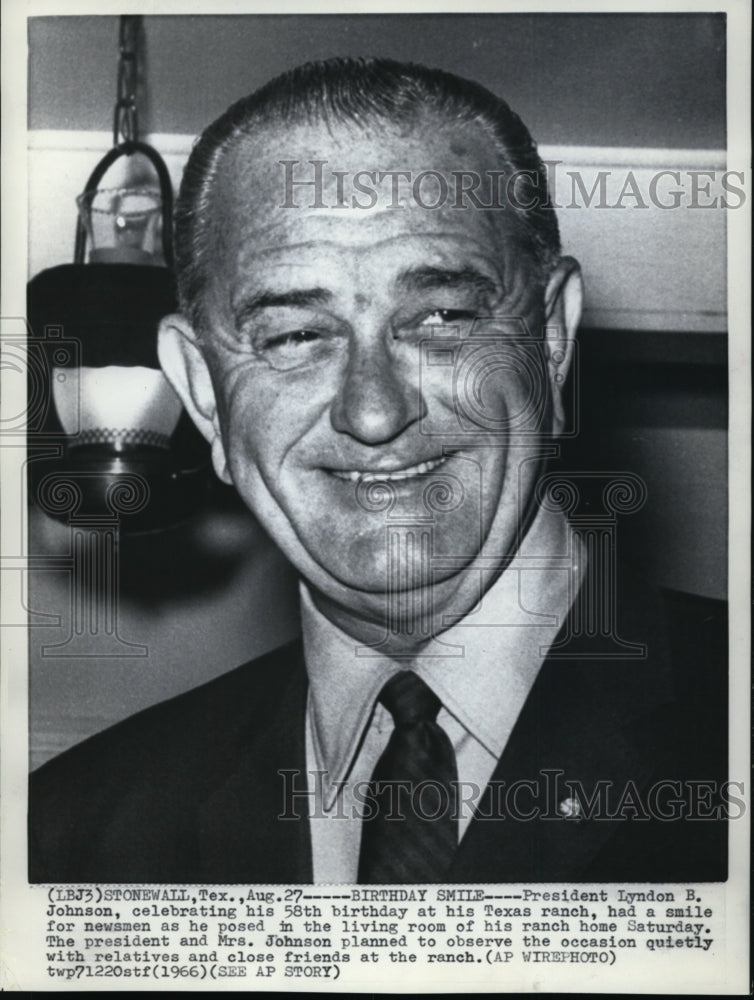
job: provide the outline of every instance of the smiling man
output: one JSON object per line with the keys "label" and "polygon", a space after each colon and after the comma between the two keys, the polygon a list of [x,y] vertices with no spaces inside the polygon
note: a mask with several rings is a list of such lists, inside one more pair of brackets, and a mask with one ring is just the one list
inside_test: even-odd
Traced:
{"label": "smiling man", "polygon": [[302,640],[99,735],[41,770],[32,791],[33,879],[213,882],[442,882],[656,878],[681,877],[706,857],[717,823],[698,824],[697,847],[678,856],[667,785],[685,774],[666,749],[674,746],[673,695],[660,611],[646,590],[631,598],[626,647],[636,654],[629,664],[608,655],[562,653],[587,594],[615,601],[615,581],[602,564],[595,565],[542,484],[566,417],[563,399],[582,304],[578,264],[562,254],[543,167],[527,130],[507,105],[479,86],[438,71],[384,61],[336,60],[295,69],[234,106],[205,132],[190,156],[176,210],[176,247],[181,313],[164,319],[159,339],[162,367],[211,447],[216,473],[235,488],[301,575]]}
{"label": "smiling man", "polygon": [[[305,103],[284,130],[250,111],[262,98],[237,106],[224,121],[230,137],[218,145],[218,125],[203,142],[213,144],[213,168],[204,165],[201,146],[187,171],[177,225],[178,245],[192,253],[183,283],[184,317],[165,320],[160,344],[162,365],[212,446],[216,472],[235,486],[306,580],[318,610],[359,641],[371,642],[384,631],[389,559],[385,530],[390,521],[424,522],[428,483],[443,483],[454,496],[435,514],[430,568],[418,551],[399,590],[414,590],[431,568],[432,620],[425,628],[435,635],[445,614],[467,612],[478,600],[479,567],[500,569],[517,544],[539,469],[540,439],[558,429],[560,391],[580,310],[580,277],[574,260],[558,258],[557,230],[550,227],[550,246],[522,210],[481,211],[449,197],[432,209],[392,188],[394,176],[417,177],[429,171],[450,181],[461,171],[478,176],[501,159],[490,129],[420,104],[393,70],[406,107],[389,117],[390,93],[383,90],[385,111],[368,114],[368,101],[379,101],[378,69],[363,71],[351,81],[353,109],[328,110],[328,75],[346,77],[340,67],[300,74],[302,94],[317,83],[322,89],[320,110]],[[367,208],[338,197],[338,180],[366,170],[385,176],[376,204]],[[293,152],[305,177],[308,164],[319,164],[316,186],[289,197],[285,167]],[[370,484],[391,498],[390,514],[369,499]],[[414,630],[392,636],[398,647],[416,650]],[[452,86],[452,78],[428,74],[426,84]],[[471,88],[455,84],[461,108]],[[299,84],[295,78],[286,84],[295,96]],[[230,125],[245,114],[244,127]]]}

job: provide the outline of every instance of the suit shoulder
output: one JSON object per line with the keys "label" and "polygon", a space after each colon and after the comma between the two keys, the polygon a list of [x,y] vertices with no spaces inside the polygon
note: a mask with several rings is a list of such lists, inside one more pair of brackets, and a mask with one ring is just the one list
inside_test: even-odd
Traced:
{"label": "suit shoulder", "polygon": [[213,781],[213,775],[236,753],[239,745],[253,737],[261,722],[273,714],[302,661],[298,640],[262,656],[200,686],[148,708],[87,739],[42,765],[30,777],[30,809],[32,816],[48,810],[57,815],[64,814],[70,803],[77,803],[77,808],[123,795],[125,789],[137,787],[163,789],[169,784],[176,790],[190,783],[193,788]]}
{"label": "suit shoulder", "polygon": [[149,708],[88,739],[43,765],[31,775],[29,794],[29,864],[31,881],[83,881],[184,879],[198,871],[195,821],[197,804],[205,800],[224,780],[242,753],[298,692],[299,702],[306,683],[299,641],[274,651],[183,694]]}
{"label": "suit shoulder", "polygon": [[40,767],[35,775],[77,764],[84,757],[101,759],[103,754],[117,753],[126,747],[137,753],[139,746],[159,741],[165,751],[166,734],[179,743],[194,744],[204,736],[215,743],[220,736],[233,734],[238,727],[254,723],[254,719],[269,710],[280,697],[298,662],[298,642],[292,642],[190,690],[147,708],[81,742]]}

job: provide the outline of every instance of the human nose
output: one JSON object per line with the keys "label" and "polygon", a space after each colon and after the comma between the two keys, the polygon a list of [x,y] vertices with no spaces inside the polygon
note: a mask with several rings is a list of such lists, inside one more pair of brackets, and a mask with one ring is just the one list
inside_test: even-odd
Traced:
{"label": "human nose", "polygon": [[374,445],[391,441],[426,414],[426,409],[419,385],[418,369],[413,379],[398,368],[398,361],[391,353],[386,337],[380,336],[361,341],[356,336],[350,345],[348,361],[341,385],[331,407],[331,424],[335,430],[347,434],[365,444]]}

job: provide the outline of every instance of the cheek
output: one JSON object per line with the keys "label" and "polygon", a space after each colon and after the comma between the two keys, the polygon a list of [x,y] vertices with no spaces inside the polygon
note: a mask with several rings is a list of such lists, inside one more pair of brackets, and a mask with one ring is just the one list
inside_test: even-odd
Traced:
{"label": "cheek", "polygon": [[223,431],[230,460],[236,474],[243,474],[245,470],[243,466],[250,463],[258,467],[273,462],[275,454],[284,447],[284,438],[286,426],[277,419],[274,409],[260,405],[260,400],[253,397],[240,396],[235,398],[230,406],[223,422]]}
{"label": "cheek", "polygon": [[248,364],[238,363],[231,357],[223,359],[213,373],[218,420],[224,448],[235,482],[244,475],[244,466],[250,462],[256,463],[262,445],[269,440],[275,426],[274,415],[263,404],[263,394],[259,390],[258,382]]}
{"label": "cheek", "polygon": [[428,391],[453,417],[452,424],[463,434],[484,436],[505,444],[520,433],[530,433],[540,425],[545,397],[538,369],[520,357],[519,353],[501,345],[498,349],[487,349],[466,352],[454,366],[451,377],[441,381],[435,379],[425,382],[425,396]]}
{"label": "cheek", "polygon": [[285,379],[257,370],[251,370],[237,376],[228,388],[220,404],[221,425],[232,463],[238,465],[242,460],[251,461],[263,471],[276,472],[288,453],[308,433],[321,417],[323,406],[321,380],[319,386],[306,379]]}

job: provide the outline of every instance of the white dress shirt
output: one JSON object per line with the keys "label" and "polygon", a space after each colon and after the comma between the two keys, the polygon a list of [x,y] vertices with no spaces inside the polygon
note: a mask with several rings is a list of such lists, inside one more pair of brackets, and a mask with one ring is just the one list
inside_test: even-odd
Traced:
{"label": "white dress shirt", "polygon": [[314,877],[316,883],[355,883],[357,878],[364,790],[393,730],[392,717],[377,699],[384,684],[395,672],[411,668],[428,684],[443,703],[437,718],[455,749],[462,802],[458,836],[463,836],[477,803],[491,777],[547,653],[571,607],[584,572],[582,552],[563,515],[540,509],[512,562],[484,595],[479,605],[440,636],[443,644],[410,660],[389,658],[365,647],[331,623],[316,608],[305,584],[301,584],[302,624],[306,664],[310,682],[306,722],[306,746]]}

